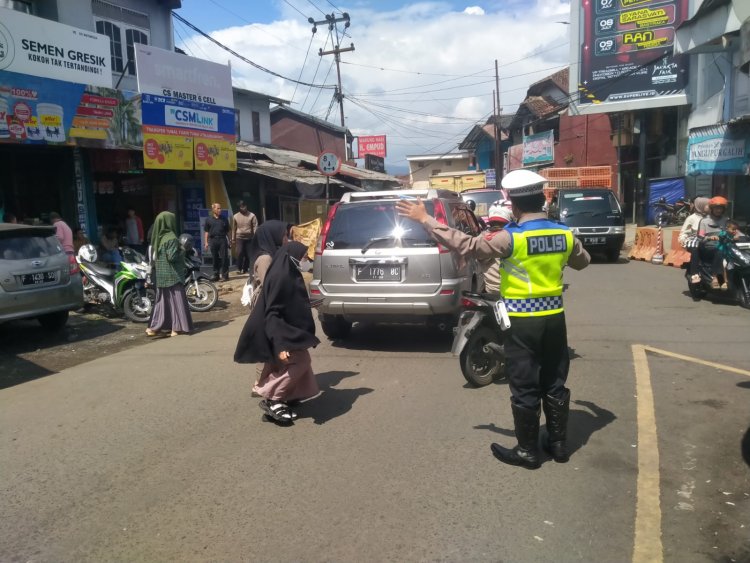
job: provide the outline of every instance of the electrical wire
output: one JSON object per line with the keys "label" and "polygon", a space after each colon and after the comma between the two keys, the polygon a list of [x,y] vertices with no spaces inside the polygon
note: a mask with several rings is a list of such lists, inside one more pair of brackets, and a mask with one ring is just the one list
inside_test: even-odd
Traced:
{"label": "electrical wire", "polygon": [[215,39],[207,33],[203,31],[175,12],[172,12],[173,17],[180,21],[191,29],[209,40],[224,50],[246,63],[264,72],[290,82],[313,88],[332,89],[335,86],[322,84],[314,84],[296,80],[285,76],[260,65],[247,58]]}
{"label": "electrical wire", "polygon": [[[309,43],[302,66],[301,65],[300,73],[297,80],[299,81],[301,79],[309,54],[311,46],[315,36],[315,34],[311,34],[311,38]],[[290,103],[293,103],[299,83],[295,83],[295,87],[293,93],[291,97]]]}
{"label": "electrical wire", "polygon": [[[326,82],[335,62],[336,61],[332,60],[329,66],[329,68],[324,78],[323,82]],[[318,90],[318,92],[314,102],[313,103],[310,107],[311,110],[315,107],[319,99],[322,92],[322,90]],[[322,56],[321,59],[322,61]]]}
{"label": "electrical wire", "polygon": [[[313,76],[312,81],[314,82],[320,67],[322,61],[322,57],[319,57],[318,63],[316,66],[315,72]],[[308,91],[306,95],[302,105],[300,107],[300,111],[303,109],[312,90],[312,88],[308,88]],[[323,47],[324,50],[328,44],[328,40],[331,39],[331,33],[329,30],[329,34],[326,37]],[[320,90],[318,94],[320,96]],[[327,79],[328,74],[325,78]]]}
{"label": "electrical wire", "polygon": [[[286,44],[287,40],[280,37],[267,31],[264,27],[256,22],[253,22],[224,6],[220,4],[215,0],[210,0],[213,4],[230,14],[239,19],[247,23],[252,26],[254,30],[257,30],[262,32],[277,40],[282,44]],[[302,49],[294,45],[290,45],[291,47],[301,51]],[[300,12],[301,15],[307,20],[306,16]]]}
{"label": "electrical wire", "polygon": [[309,4],[322,13],[322,14],[327,15],[322,9],[312,2],[312,0],[307,0]]}
{"label": "electrical wire", "polygon": [[284,2],[300,14],[306,21],[308,20],[308,16],[307,16],[300,10],[290,2],[287,0],[283,0]]}

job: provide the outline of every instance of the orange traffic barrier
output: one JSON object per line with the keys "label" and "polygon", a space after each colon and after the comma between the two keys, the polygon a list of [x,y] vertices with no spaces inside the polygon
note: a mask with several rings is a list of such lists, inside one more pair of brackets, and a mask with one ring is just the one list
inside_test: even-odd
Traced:
{"label": "orange traffic barrier", "polygon": [[682,247],[678,240],[679,236],[679,231],[673,231],[672,236],[671,248],[665,257],[664,264],[667,265],[679,268],[685,263],[690,261],[690,253],[686,249]]}
{"label": "orange traffic barrier", "polygon": [[639,260],[650,261],[657,250],[657,229],[650,227],[639,227],[636,231],[635,242],[628,258]]}

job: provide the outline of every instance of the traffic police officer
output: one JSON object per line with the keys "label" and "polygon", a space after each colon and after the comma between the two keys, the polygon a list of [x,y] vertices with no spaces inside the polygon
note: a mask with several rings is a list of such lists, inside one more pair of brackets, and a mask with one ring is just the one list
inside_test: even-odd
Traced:
{"label": "traffic police officer", "polygon": [[472,255],[481,261],[501,258],[501,290],[512,326],[504,334],[506,370],[509,375],[512,408],[517,444],[513,449],[493,443],[491,447],[493,454],[504,463],[535,469],[540,466],[538,446],[541,404],[545,413],[548,437],[545,447],[557,462],[568,462],[566,439],[570,392],[565,386],[569,368],[569,359],[565,318],[562,299],[563,287],[562,272],[565,264],[577,270],[585,268],[590,262],[590,256],[566,226],[549,220],[543,210],[545,177],[527,170],[516,170],[507,174],[501,183],[511,199],[513,214],[518,220],[502,231],[472,237],[442,224],[430,217],[421,201],[401,200],[397,205],[399,214],[420,222],[437,241],[462,255]]}

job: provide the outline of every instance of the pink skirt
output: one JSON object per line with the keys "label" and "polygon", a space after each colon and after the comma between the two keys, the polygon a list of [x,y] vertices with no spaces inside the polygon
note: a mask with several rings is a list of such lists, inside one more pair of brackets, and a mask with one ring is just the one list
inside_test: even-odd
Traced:
{"label": "pink skirt", "polygon": [[303,400],[319,394],[319,388],[311,364],[311,358],[308,350],[290,351],[290,357],[287,364],[275,363],[268,362],[264,364],[258,383],[254,385],[253,391],[266,399],[282,401]]}

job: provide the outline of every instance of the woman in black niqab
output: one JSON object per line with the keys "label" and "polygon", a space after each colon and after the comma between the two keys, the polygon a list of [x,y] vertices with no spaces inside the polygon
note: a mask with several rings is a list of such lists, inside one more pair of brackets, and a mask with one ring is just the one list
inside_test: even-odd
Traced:
{"label": "woman in black niqab", "polygon": [[247,320],[239,338],[234,357],[237,363],[265,363],[260,377],[252,390],[265,399],[261,403],[262,409],[268,407],[282,418],[288,413],[288,420],[293,420],[294,416],[288,406],[288,401],[307,399],[317,394],[319,389],[312,370],[309,348],[317,346],[320,342],[315,335],[315,327],[306,286],[299,268],[300,263],[307,260],[307,247],[301,243],[294,241],[281,247],[275,254],[265,277],[261,293],[257,303]]}

